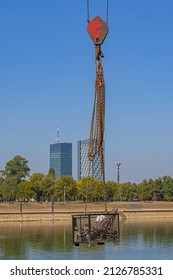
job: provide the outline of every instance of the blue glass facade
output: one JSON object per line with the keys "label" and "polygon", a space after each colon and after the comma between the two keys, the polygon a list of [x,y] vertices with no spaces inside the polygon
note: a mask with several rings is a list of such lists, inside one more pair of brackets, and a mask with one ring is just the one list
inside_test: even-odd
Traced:
{"label": "blue glass facade", "polygon": [[50,168],[52,168],[54,169],[56,178],[60,178],[61,176],[66,175],[72,176],[72,143],[56,143],[54,144],[50,144]]}
{"label": "blue glass facade", "polygon": [[89,139],[85,139],[87,140],[79,140],[77,146],[77,150],[78,156],[77,154],[78,162],[78,180],[89,175],[90,172],[90,176],[96,179],[100,179],[103,180],[103,175],[101,174],[100,167],[100,160],[99,156],[95,156],[97,157],[92,161],[91,162],[90,171],[89,173],[88,166],[89,168],[89,163],[87,154],[88,154],[89,143]]}

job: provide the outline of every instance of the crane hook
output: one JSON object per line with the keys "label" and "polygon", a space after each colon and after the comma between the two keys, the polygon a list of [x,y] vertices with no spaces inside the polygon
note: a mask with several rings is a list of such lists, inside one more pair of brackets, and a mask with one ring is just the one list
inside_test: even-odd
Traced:
{"label": "crane hook", "polygon": [[88,25],[87,29],[90,36],[92,40],[95,45],[102,45],[108,33],[108,28],[107,23],[98,16],[96,16],[96,17],[88,21]]}

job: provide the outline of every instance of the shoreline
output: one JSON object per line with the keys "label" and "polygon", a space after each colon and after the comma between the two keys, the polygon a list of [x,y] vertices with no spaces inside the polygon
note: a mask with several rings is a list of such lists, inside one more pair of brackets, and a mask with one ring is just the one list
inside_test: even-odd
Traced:
{"label": "shoreline", "polygon": [[106,212],[111,212],[115,207],[120,215],[120,219],[131,220],[133,219],[138,220],[165,219],[173,219],[173,202],[111,202],[81,203],[68,202],[66,203],[59,202],[53,204],[48,202],[42,203],[37,203],[16,203],[12,204],[8,203],[0,203],[0,223],[9,222],[20,222],[43,221],[68,221],[72,219],[72,215],[80,214],[95,213],[99,213],[103,214]]}

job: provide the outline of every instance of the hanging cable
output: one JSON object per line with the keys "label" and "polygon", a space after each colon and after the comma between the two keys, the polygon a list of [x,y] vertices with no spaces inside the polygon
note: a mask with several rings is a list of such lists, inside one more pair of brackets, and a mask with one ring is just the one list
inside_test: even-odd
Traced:
{"label": "hanging cable", "polygon": [[90,18],[89,9],[89,0],[87,0],[87,20],[88,22]]}
{"label": "hanging cable", "polygon": [[[95,45],[95,57],[96,71],[95,88],[94,101],[91,121],[90,132],[89,142],[88,155],[88,176],[92,175],[91,174],[92,163],[97,157],[100,162],[100,173],[104,181],[105,180],[104,159],[104,139],[105,117],[105,90],[104,73],[102,63],[102,58],[104,57],[101,50],[101,46],[104,41],[106,37],[108,32],[108,28],[107,23],[98,16],[92,19],[89,18],[89,0],[87,0],[88,25],[88,32],[92,40]],[[106,19],[108,22],[108,0],[107,1],[107,10]]]}
{"label": "hanging cable", "polygon": [[[100,160],[100,171],[103,179],[103,181],[105,176],[104,173],[104,138],[105,116],[105,89],[104,74],[102,64],[102,59],[100,56],[99,60],[96,65],[96,73],[95,88],[95,92],[93,109],[91,123],[90,131],[89,146],[88,153],[89,165],[88,170],[89,168],[89,175],[90,177],[91,166],[91,162],[98,156]],[[98,58],[98,53],[97,56]]]}
{"label": "hanging cable", "polygon": [[109,0],[107,0],[107,7],[106,18],[106,22],[108,25],[108,21],[109,11]]}
{"label": "hanging cable", "polygon": [[[108,24],[109,10],[109,0],[107,0],[106,5],[106,23]],[[90,17],[90,4],[89,0],[87,0],[87,21],[89,21]]]}

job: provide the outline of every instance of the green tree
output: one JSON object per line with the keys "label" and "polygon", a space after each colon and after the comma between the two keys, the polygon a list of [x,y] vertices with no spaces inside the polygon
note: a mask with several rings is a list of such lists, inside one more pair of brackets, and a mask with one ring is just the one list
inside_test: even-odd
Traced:
{"label": "green tree", "polygon": [[164,176],[163,178],[162,176],[163,190],[163,196],[165,201],[173,201],[173,179],[169,176]]}
{"label": "green tree", "polygon": [[3,199],[3,194],[2,189],[3,185],[3,181],[0,180],[0,201],[4,200]]}
{"label": "green tree", "polygon": [[24,181],[21,181],[18,185],[18,187],[17,196],[19,200],[27,201],[32,198],[34,197],[35,193],[33,189],[32,190],[32,185],[30,181],[22,180]]}
{"label": "green tree", "polygon": [[55,179],[56,178],[55,175],[55,170],[53,168],[49,168],[49,171],[47,176]]}
{"label": "green tree", "polygon": [[3,180],[3,176],[2,173],[3,175],[3,170],[0,170],[0,182],[4,181]]}
{"label": "green tree", "polygon": [[94,182],[93,195],[92,199],[96,201],[99,200],[99,201],[103,201],[107,200],[107,190],[105,182],[101,181],[103,180],[95,179]]}
{"label": "green tree", "polygon": [[43,173],[35,172],[37,173],[33,173],[29,178],[29,180],[31,184],[31,188],[35,193],[35,197],[38,202],[40,202],[43,198],[44,191],[43,186],[44,175]]}
{"label": "green tree", "polygon": [[102,181],[89,176],[88,177],[84,177],[80,180],[77,183],[78,194],[79,198],[85,201],[92,202],[90,201],[102,200],[102,201],[106,199],[107,197],[107,191],[105,183]]}
{"label": "green tree", "polygon": [[139,199],[142,200],[147,201],[152,200],[152,189],[153,181],[152,179],[146,180],[147,179],[143,180],[143,182],[138,185]]}
{"label": "green tree", "polygon": [[108,198],[111,200],[120,200],[121,196],[121,184],[113,181],[107,181],[106,186],[107,186]]}
{"label": "green tree", "polygon": [[45,175],[43,179],[42,177],[42,184],[43,196],[44,200],[49,201],[51,201],[53,197],[55,189],[55,184],[56,180],[52,173],[49,173],[46,177]]}
{"label": "green tree", "polygon": [[138,200],[138,189],[137,184],[133,183],[131,184],[130,182],[129,186],[129,190],[128,197],[129,200]]}
{"label": "green tree", "polygon": [[93,199],[94,193],[94,185],[95,179],[93,177],[87,176],[88,177],[83,177],[82,179],[77,182],[77,186],[79,198],[85,201],[91,201]]}
{"label": "green tree", "polygon": [[164,199],[163,194],[163,181],[161,177],[160,177],[155,180],[156,188],[154,191],[155,191],[155,196],[156,200],[163,200]]}
{"label": "green tree", "polygon": [[67,200],[75,200],[77,196],[77,190],[76,181],[72,178],[74,177],[70,176],[64,175],[66,176],[63,176],[59,179],[56,180],[54,187],[54,198],[58,198],[60,200],[64,200],[64,197]]}
{"label": "green tree", "polygon": [[56,180],[54,184],[54,186],[53,199],[58,199],[60,201],[64,199],[64,188],[61,183],[60,179],[59,178],[57,179]]}
{"label": "green tree", "polygon": [[162,178],[158,177],[160,178],[158,178],[154,181],[151,181],[150,184],[152,199],[154,201],[164,200],[163,199],[163,182]]}
{"label": "green tree", "polygon": [[122,200],[126,201],[131,199],[131,184],[130,182],[126,182],[122,184],[119,184],[118,193],[119,200]]}
{"label": "green tree", "polygon": [[21,182],[23,180],[28,176],[29,176],[29,172],[30,170],[28,166],[28,161],[24,158],[19,155],[16,155],[14,158],[6,163],[4,171],[2,173],[5,179],[11,177],[16,177],[17,179],[17,183]]}
{"label": "green tree", "polygon": [[2,186],[2,190],[1,194],[2,194],[3,201],[14,201],[16,199],[17,193],[17,188],[18,180],[17,176],[12,176],[14,177],[10,176],[12,177],[8,177],[3,181]]}

